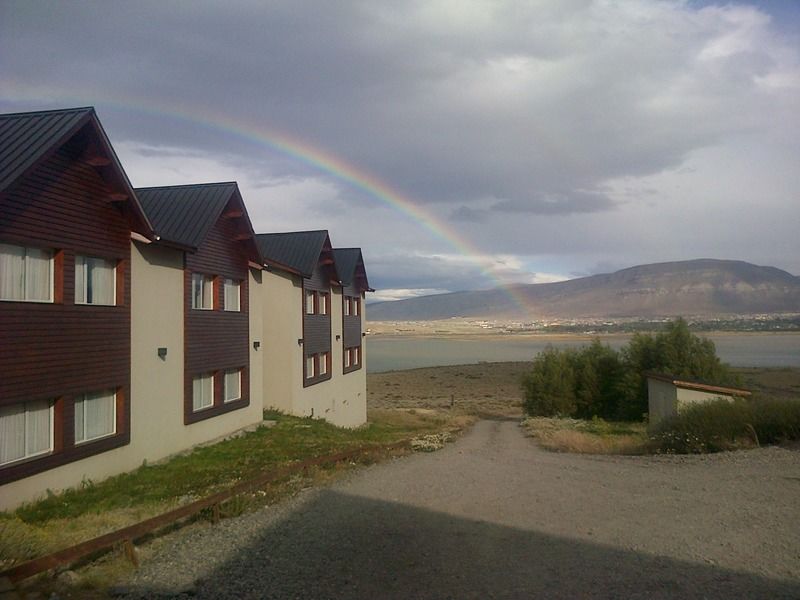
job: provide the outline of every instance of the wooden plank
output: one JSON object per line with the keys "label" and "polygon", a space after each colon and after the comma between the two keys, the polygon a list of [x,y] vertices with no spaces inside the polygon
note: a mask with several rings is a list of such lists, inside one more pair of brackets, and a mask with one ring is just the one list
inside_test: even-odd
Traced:
{"label": "wooden plank", "polygon": [[267,484],[315,466],[334,463],[353,458],[368,452],[396,449],[409,446],[408,439],[387,446],[371,445],[301,461],[237,484],[228,489],[135,524],[10,568],[0,573],[0,578],[4,577],[15,583],[42,572],[75,562],[83,558],[103,552],[127,541],[131,544],[141,537],[195,515],[201,511],[217,505],[238,495],[258,489]]}

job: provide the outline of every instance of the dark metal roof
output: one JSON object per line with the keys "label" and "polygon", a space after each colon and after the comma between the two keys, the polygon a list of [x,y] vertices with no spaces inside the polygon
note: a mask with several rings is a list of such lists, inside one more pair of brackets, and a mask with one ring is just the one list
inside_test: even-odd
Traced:
{"label": "dark metal roof", "polygon": [[77,108],[73,109],[9,114],[0,115],[0,191],[4,190],[37,163],[45,154],[61,145],[81,127],[89,121],[94,113],[93,108]]}
{"label": "dark metal roof", "polygon": [[280,267],[284,267],[305,277],[311,277],[326,243],[330,244],[327,230],[312,231],[281,233],[257,234],[256,241],[259,251],[265,260]]}
{"label": "dark metal roof", "polygon": [[234,194],[239,194],[237,184],[232,182],[139,188],[135,191],[158,237],[162,241],[173,243],[186,248],[196,249],[202,244],[210,230],[217,221],[228,202]]}
{"label": "dark metal roof", "polygon": [[360,248],[334,248],[333,251],[337,272],[341,279],[341,283],[346,286],[351,285],[355,283],[358,288],[365,291],[374,291],[369,286],[363,260],[362,253]]}
{"label": "dark metal roof", "polygon": [[131,208],[132,226],[147,236],[152,235],[152,228],[140,205],[127,176],[92,106],[77,108],[0,115],[0,192],[25,175],[81,131],[86,131],[99,145],[98,150],[106,155],[110,162],[106,166],[96,167],[101,175],[112,188],[123,193]]}

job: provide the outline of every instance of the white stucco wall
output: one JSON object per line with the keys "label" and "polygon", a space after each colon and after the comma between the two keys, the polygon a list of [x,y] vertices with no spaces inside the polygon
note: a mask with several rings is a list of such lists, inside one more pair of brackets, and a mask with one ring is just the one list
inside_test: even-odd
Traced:
{"label": "white stucco wall", "polygon": [[[49,490],[56,491],[78,485],[84,480],[99,481],[109,476],[135,469],[145,461],[153,462],[205,442],[216,439],[262,421],[262,386],[260,352],[253,349],[252,341],[260,338],[263,311],[261,285],[251,271],[250,280],[250,349],[251,355],[250,406],[190,425],[183,424],[183,374],[184,370],[183,301],[183,252],[157,246],[133,243],[131,255],[132,282],[131,287],[131,411],[130,430],[131,440],[128,445],[96,455],[7,484],[0,488],[0,509],[5,510],[41,496]],[[158,347],[167,347],[166,359],[158,358]]]}
{"label": "white stucco wall", "polygon": [[680,388],[677,388],[677,410],[680,411],[694,404],[699,403],[708,402],[714,400],[722,399],[732,401],[732,397],[725,394]]}
{"label": "white stucco wall", "polygon": [[677,399],[676,388],[673,384],[655,379],[648,379],[648,416],[650,424],[655,424],[663,419],[674,415],[677,411]]}
{"label": "white stucco wall", "polygon": [[[340,289],[333,289],[331,296],[331,327],[332,357],[331,379],[307,387],[303,387],[303,346],[297,342],[303,337],[302,284],[300,277],[277,271],[268,271],[263,273],[263,330],[267,348],[264,353],[264,408],[274,408],[296,416],[322,418],[338,426],[355,427],[366,423],[366,352],[362,341],[362,369],[343,374],[342,337],[342,295]],[[364,325],[363,302],[362,303],[362,330]]]}

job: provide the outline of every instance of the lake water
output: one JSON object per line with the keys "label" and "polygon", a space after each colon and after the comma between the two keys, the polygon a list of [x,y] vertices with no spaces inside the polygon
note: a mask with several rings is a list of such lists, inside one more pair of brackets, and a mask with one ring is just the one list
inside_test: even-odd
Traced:
{"label": "lake water", "polygon": [[[500,338],[491,337],[437,338],[399,337],[367,337],[367,372],[377,372],[435,366],[476,363],[481,362],[523,361],[530,360],[549,344],[558,348],[579,347],[592,341],[589,337],[538,338],[534,336],[512,336]],[[725,334],[704,334],[715,343],[718,356],[725,362],[737,367],[774,367],[785,366],[800,367],[800,333],[772,334]],[[617,349],[627,343],[629,336],[605,336],[602,341]]]}

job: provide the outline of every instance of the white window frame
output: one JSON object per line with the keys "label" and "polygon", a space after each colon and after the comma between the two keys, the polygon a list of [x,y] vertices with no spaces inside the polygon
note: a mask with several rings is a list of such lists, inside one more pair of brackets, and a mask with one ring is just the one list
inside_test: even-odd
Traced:
{"label": "white window frame", "polygon": [[330,294],[325,292],[318,292],[317,295],[318,302],[317,303],[317,314],[322,315],[326,315],[328,314],[330,299]]}
{"label": "white window frame", "polygon": [[[117,264],[115,260],[100,257],[84,255],[75,255],[75,304],[86,305],[116,306],[116,301],[117,275]],[[110,287],[110,295],[112,300],[110,303],[94,301],[89,301],[88,297],[89,293],[89,277],[87,261],[99,261],[107,264],[103,266],[109,267],[112,273]],[[84,273],[82,277],[83,283],[82,295],[83,299],[79,301],[78,276],[79,268],[84,268]]]}
{"label": "white window frame", "polygon": [[49,443],[48,448],[27,455],[28,413],[29,415],[28,405],[40,403],[38,402],[31,402],[14,404],[0,408],[0,412],[4,409],[9,409],[20,406],[24,406],[24,429],[23,433],[25,450],[26,453],[21,457],[0,463],[2,467],[27,461],[39,457],[52,454],[54,447],[54,401],[48,401],[49,437]]}
{"label": "white window frame", "polygon": [[[214,373],[206,373],[193,376],[192,381],[192,412],[199,412],[214,407],[215,381]],[[204,402],[198,406],[197,399],[195,395],[195,381],[198,380],[210,379],[211,381],[210,389],[211,391],[209,399],[202,397],[199,399]],[[201,382],[201,393],[203,389]],[[206,399],[210,402],[205,403]]]}
{"label": "white window frame", "polygon": [[351,349],[353,354],[351,362],[352,366],[356,367],[360,366],[361,362],[361,346],[356,346]]}
{"label": "white window frame", "polygon": [[[223,284],[224,311],[233,312],[241,312],[241,282],[237,280],[226,278]],[[228,303],[229,296],[229,291],[233,288],[235,288],[235,306]]]}
{"label": "white window frame", "polygon": [[316,314],[317,308],[317,292],[311,290],[307,290],[305,298],[305,314],[310,315]]}
{"label": "white window frame", "polygon": [[308,355],[305,357],[306,365],[306,379],[313,379],[316,375],[316,368],[317,362],[316,355]]}
{"label": "white window frame", "polygon": [[[117,396],[115,390],[104,390],[101,392],[87,393],[80,396],[76,397],[74,404],[75,415],[74,419],[75,423],[75,446],[112,436],[117,434]],[[100,394],[108,392],[107,396],[109,396],[112,404],[112,431],[86,438],[86,425],[87,421],[86,416],[86,401],[90,395]],[[79,436],[77,426],[77,410],[83,410],[83,422],[84,430],[81,438]]]}
{"label": "white window frame", "polygon": [[[226,403],[238,400],[242,398],[242,369],[229,369],[224,371],[223,382],[223,402]],[[237,382],[238,393],[235,397],[231,398],[228,397],[229,393],[228,386],[228,376],[233,374],[237,376]]]}
{"label": "white window frame", "polygon": [[351,365],[351,355],[350,348],[346,348],[344,352],[344,368],[349,368]]}
{"label": "white window frame", "polygon": [[[37,303],[52,303],[54,296],[54,252],[53,250],[34,247],[22,246],[16,244],[0,243],[0,252],[4,246],[23,250],[23,267],[22,298],[10,298],[0,297],[0,301],[30,302]],[[49,288],[48,292],[49,296],[47,299],[27,299],[27,293],[28,287],[24,278],[27,277],[27,264],[28,250],[35,250],[49,254]]]}
{"label": "white window frame", "polygon": [[344,315],[346,316],[350,316],[351,314],[351,297],[345,295],[344,300]]}
{"label": "white window frame", "polygon": [[358,298],[352,297],[353,305],[351,313],[352,316],[360,316],[360,298]]}
{"label": "white window frame", "polygon": [[318,371],[317,376],[323,376],[328,374],[328,353],[320,353],[316,356],[318,356]]}
{"label": "white window frame", "polygon": [[[191,280],[191,308],[194,310],[214,310],[214,279],[212,276],[200,273],[192,273]],[[200,288],[200,306],[197,302],[196,287],[199,282]],[[209,306],[206,305],[206,287],[209,290],[208,295]]]}

